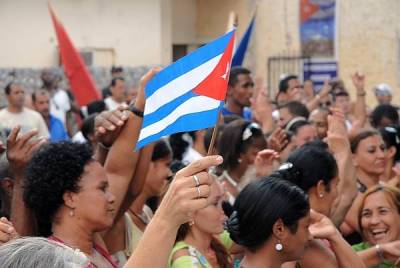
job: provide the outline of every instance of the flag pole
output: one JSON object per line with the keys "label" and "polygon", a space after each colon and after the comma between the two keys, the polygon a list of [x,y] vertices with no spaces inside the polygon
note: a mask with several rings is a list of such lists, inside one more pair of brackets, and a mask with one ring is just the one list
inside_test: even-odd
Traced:
{"label": "flag pole", "polygon": [[212,154],[215,142],[218,134],[219,126],[222,122],[223,118],[220,110],[218,113],[218,117],[216,125],[214,127],[210,143],[209,148],[208,146],[207,156],[210,156]]}
{"label": "flag pole", "polygon": [[[220,110],[218,113],[218,117],[217,122],[214,127],[211,139],[210,144],[207,151],[207,156],[211,155],[213,150],[214,146],[218,133],[220,124],[222,124],[223,120],[223,118]],[[238,26],[238,16],[235,12],[231,11],[228,18],[227,29],[227,33]]]}

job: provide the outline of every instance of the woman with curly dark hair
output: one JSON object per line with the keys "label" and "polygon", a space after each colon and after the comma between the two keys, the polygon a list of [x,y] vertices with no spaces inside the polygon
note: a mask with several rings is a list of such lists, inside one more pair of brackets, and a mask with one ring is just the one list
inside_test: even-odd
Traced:
{"label": "woman with curly dark hair", "polygon": [[110,191],[108,177],[104,168],[92,158],[92,151],[88,145],[69,142],[60,142],[46,145],[35,154],[27,167],[24,196],[25,203],[33,212],[37,219],[39,235],[48,237],[51,239],[81,250],[87,255],[91,262],[92,267],[116,267],[110,257],[99,233],[111,227],[118,211],[115,195]]}
{"label": "woman with curly dark hair", "polygon": [[[117,113],[111,113],[107,115],[108,120],[114,124],[114,129],[119,129],[109,151],[103,168],[97,161],[92,158],[92,152],[87,145],[68,142],[53,143],[45,145],[36,153],[28,164],[24,186],[24,198],[25,204],[33,213],[37,220],[39,234],[81,251],[86,254],[91,263],[89,267],[117,267],[108,253],[103,237],[113,224],[121,217],[131,201],[141,192],[151,156],[151,151],[146,147],[138,151],[134,151],[139,132],[141,121],[141,116],[134,112],[124,114],[128,118],[124,124],[118,120]],[[137,110],[143,110],[144,105],[143,92],[145,82],[144,80],[138,98],[135,104]],[[197,175],[200,181],[199,188],[207,174],[203,172]],[[148,74],[145,80],[151,78],[153,72]],[[130,186],[132,191],[127,192]],[[207,193],[203,188],[202,193]],[[195,188],[192,192],[197,193]]]}
{"label": "woman with curly dark hair", "polygon": [[[63,142],[47,144],[36,152],[28,164],[24,184],[24,200],[26,207],[30,209],[37,220],[39,235],[44,236],[77,249],[85,253],[91,262],[90,267],[117,267],[109,255],[102,236],[113,224],[114,220],[118,220],[126,209],[125,201],[135,199],[135,193],[128,193],[127,189],[132,186],[139,194],[143,186],[143,177],[148,166],[147,159],[151,157],[151,150],[144,148],[139,151],[134,151],[139,134],[142,117],[135,111],[144,109],[144,88],[146,83],[156,72],[151,71],[142,78],[140,94],[132,112],[117,110],[108,113],[105,117],[109,123],[108,129],[113,131],[108,140],[112,146],[109,149],[104,166],[92,158],[93,153],[88,145],[69,142]],[[104,124],[102,133],[106,132]],[[102,132],[99,124],[98,131]]]}

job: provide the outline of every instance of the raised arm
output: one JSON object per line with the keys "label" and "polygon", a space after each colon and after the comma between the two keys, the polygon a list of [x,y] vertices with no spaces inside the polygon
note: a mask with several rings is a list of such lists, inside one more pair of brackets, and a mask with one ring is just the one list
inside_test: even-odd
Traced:
{"label": "raised arm", "polygon": [[262,82],[261,78],[256,80],[256,85],[255,89],[254,96],[251,101],[252,105],[251,106],[253,111],[252,112],[253,120],[259,123],[261,126],[263,133],[268,134],[272,132],[275,128],[275,121],[272,115],[273,110],[271,102],[266,92],[266,88],[262,86]]}
{"label": "raised arm", "polygon": [[363,128],[366,122],[367,118],[367,110],[365,96],[366,96],[365,87],[365,76],[361,74],[357,71],[356,73],[352,75],[352,80],[353,84],[356,89],[356,100],[354,108],[354,115],[355,119],[353,123],[352,129],[350,131],[350,136],[352,136],[356,134],[359,130]]}
{"label": "raised arm", "polygon": [[45,139],[31,140],[37,133],[37,131],[30,131],[25,134],[18,137],[20,127],[15,127],[11,132],[7,140],[7,157],[12,171],[15,177],[11,207],[11,221],[19,234],[23,236],[34,235],[36,232],[34,217],[29,209],[25,205],[23,198],[24,173],[26,166],[32,155],[46,140]]}
{"label": "raised arm", "polygon": [[[312,223],[309,229],[314,238],[324,239],[328,240],[330,244],[330,248],[333,252],[335,256],[337,264],[337,267],[344,268],[361,268],[366,267],[362,261],[348,243],[344,239],[340,233],[330,220],[330,219],[323,215],[311,210],[311,217]],[[326,265],[322,265],[320,266],[306,266],[309,267],[326,267]],[[315,260],[319,259],[324,260],[324,258],[315,258]]]}
{"label": "raised arm", "polygon": [[330,217],[335,225],[335,226],[339,227],[343,221],[353,202],[357,195],[356,172],[352,159],[352,155],[346,129],[344,115],[337,109],[332,109],[332,115],[328,115],[328,133],[327,138],[329,147],[337,162],[338,168],[339,183],[338,186],[338,197],[337,204]]}
{"label": "raised arm", "polygon": [[[210,192],[210,185],[213,179],[209,174],[203,171],[210,167],[218,165],[222,163],[222,156],[208,156],[192,163],[188,166],[177,173],[153,218],[147,227],[137,247],[125,266],[125,268],[147,267],[158,268],[166,268],[170,253],[175,242],[177,231],[180,225],[191,220],[195,211],[205,207],[212,201],[207,199]],[[195,181],[192,175],[196,175],[199,180],[201,196],[199,199]],[[155,247],[157,248],[157,258],[154,257]]]}
{"label": "raised arm", "polygon": [[[139,152],[135,150],[142,122],[142,117],[130,112],[127,120],[121,131],[109,151],[104,166],[109,179],[110,186],[110,190],[115,196],[115,206],[119,216],[121,215],[120,211],[123,200],[124,200],[133,176],[134,175],[137,162],[139,156]],[[144,90],[147,83],[155,74],[158,70],[152,69],[142,77],[136,102],[134,107],[138,110],[143,111],[145,101]]]}
{"label": "raised arm", "polygon": [[95,121],[95,134],[97,142],[97,147],[95,148],[95,152],[94,156],[97,161],[102,165],[104,165],[109,150],[116,139],[120,133],[122,128],[124,124],[128,118],[127,106],[121,106],[113,111],[105,111],[96,116]]}
{"label": "raised arm", "polygon": [[312,99],[306,104],[307,109],[311,112],[312,111],[318,107],[322,98],[325,98],[329,93],[331,89],[330,85],[329,84],[329,80],[325,80],[324,83],[324,84],[321,90],[318,94],[314,95]]}

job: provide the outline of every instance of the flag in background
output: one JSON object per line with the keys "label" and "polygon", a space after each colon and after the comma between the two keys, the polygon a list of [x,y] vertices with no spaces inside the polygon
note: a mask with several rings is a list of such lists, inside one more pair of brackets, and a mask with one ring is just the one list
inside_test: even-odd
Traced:
{"label": "flag in background", "polygon": [[74,46],[65,29],[61,23],[56,16],[50,4],[48,6],[49,10],[54,26],[58,42],[62,64],[64,68],[64,71],[68,79],[73,93],[79,105],[83,106],[95,100],[101,99],[100,93],[96,88],[95,84],[90,75],[87,69],[81,56],[78,52]]}
{"label": "flag in background", "polygon": [[219,110],[223,106],[227,88],[233,48],[235,31],[234,29],[221,37],[203,46],[177,61],[164,69],[149,81],[145,90],[146,98],[144,117],[136,149],[137,150],[149,143],[159,139],[164,136],[179,132],[198,130],[210,127],[216,124]]}
{"label": "flag in background", "polygon": [[242,38],[236,50],[232,60],[232,66],[241,66],[243,63],[244,59],[247,49],[250,39],[253,29],[255,21],[255,15],[253,15],[253,17],[250,22],[247,29]]}

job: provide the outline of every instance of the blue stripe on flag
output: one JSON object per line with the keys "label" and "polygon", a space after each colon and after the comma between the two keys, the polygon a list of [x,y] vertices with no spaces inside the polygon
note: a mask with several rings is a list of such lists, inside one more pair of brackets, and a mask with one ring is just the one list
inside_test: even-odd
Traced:
{"label": "blue stripe on flag", "polygon": [[234,29],[226,34],[219,38],[203,46],[182,58],[175,62],[174,64],[170,65],[164,69],[152,79],[148,83],[145,90],[146,94],[146,98],[150,97],[153,93],[163,86],[167,84],[178,77],[188,72],[224,52],[234,32]]}
{"label": "blue stripe on flag", "polygon": [[246,31],[243,36],[242,40],[240,42],[234,55],[232,59],[232,67],[235,66],[241,66],[243,63],[247,49],[249,43],[253,28],[255,20],[255,16],[254,15]]}
{"label": "blue stripe on flag", "polygon": [[163,130],[138,142],[135,150],[138,150],[147,144],[154,141],[158,140],[164,136],[169,135],[173,133],[191,131],[208,128],[213,126],[216,124],[219,110],[224,104],[222,101],[220,107],[215,109],[197,113],[189,114],[183,116]]}
{"label": "blue stripe on flag", "polygon": [[168,103],[162,106],[158,109],[152,113],[150,114],[145,115],[144,118],[142,125],[142,129],[150,125],[159,121],[168,115],[175,110],[175,109],[186,101],[193,97],[200,96],[190,91],[183,95],[182,95]]}

